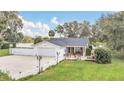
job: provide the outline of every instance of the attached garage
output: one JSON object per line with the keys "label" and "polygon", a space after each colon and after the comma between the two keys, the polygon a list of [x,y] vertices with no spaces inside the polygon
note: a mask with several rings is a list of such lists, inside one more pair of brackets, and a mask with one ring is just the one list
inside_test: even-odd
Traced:
{"label": "attached garage", "polygon": [[15,55],[28,56],[35,56],[35,50],[32,48],[12,48],[8,51],[10,51],[10,54]]}
{"label": "attached garage", "polygon": [[35,47],[34,47],[37,52],[36,54],[39,55],[53,57],[55,57],[56,61],[58,61],[58,62],[66,58],[65,57],[64,54],[65,56],[65,48],[54,44],[47,41],[43,41],[43,42],[36,44]]}
{"label": "attached garage", "polygon": [[37,56],[38,55],[44,57],[52,57],[57,61],[59,62],[60,61],[64,59],[65,57],[64,56],[65,52],[65,48],[51,43],[47,41],[42,41],[44,42],[41,42],[37,44],[34,45],[33,48],[27,47],[13,48],[10,49],[10,54],[14,55],[29,56]]}

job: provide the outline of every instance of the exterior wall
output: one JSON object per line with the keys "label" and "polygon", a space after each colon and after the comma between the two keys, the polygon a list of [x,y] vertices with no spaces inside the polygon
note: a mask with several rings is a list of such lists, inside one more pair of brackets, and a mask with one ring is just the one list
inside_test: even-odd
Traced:
{"label": "exterior wall", "polygon": [[[56,51],[56,59],[58,62],[64,60],[65,59],[65,55],[66,49],[65,47],[59,47],[61,48],[57,48]],[[57,53],[58,51],[59,55],[57,57]]]}
{"label": "exterior wall", "polygon": [[[66,56],[67,51],[66,47],[62,47],[51,43],[46,41],[44,41],[35,45],[34,46],[33,48],[14,48],[10,49],[10,54],[17,55],[23,55],[34,56],[38,55],[48,57],[54,57],[57,63],[58,62],[64,59],[65,59],[65,54]],[[83,57],[85,57],[86,49],[87,46],[84,46],[83,49]],[[58,56],[57,54],[58,52]]]}
{"label": "exterior wall", "polygon": [[31,48],[32,49],[28,48],[12,48],[8,51],[10,51],[10,54],[17,55],[21,55],[34,56],[38,55],[42,56],[55,57],[56,55],[55,49],[49,49],[43,48],[45,49],[41,48],[43,49],[36,49],[38,50]]}
{"label": "exterior wall", "polygon": [[[45,49],[47,50],[43,52],[45,52],[50,49],[53,49],[53,53],[52,51],[50,52],[51,51],[47,52],[47,55],[54,55],[57,62],[61,61],[61,60],[65,59],[64,53],[65,55],[65,49],[67,48],[59,46],[58,46],[54,44],[44,41],[40,43],[35,46],[35,49],[38,49],[36,50],[41,49]],[[59,55],[57,57],[57,53],[58,51]]]}
{"label": "exterior wall", "polygon": [[17,55],[22,55],[35,56],[35,52],[33,48],[10,48],[9,52],[10,50],[10,54]]}
{"label": "exterior wall", "polygon": [[[17,55],[21,55],[34,56],[39,55],[45,57],[55,57],[53,58],[57,61],[56,62],[62,61],[61,60],[65,59],[65,55],[64,57],[65,52],[65,48],[60,46],[55,45],[51,43],[47,42],[43,41],[45,42],[42,42],[34,46],[34,48],[11,48],[10,50],[10,54]],[[57,58],[57,51],[59,54]]]}
{"label": "exterior wall", "polygon": [[54,48],[38,48],[36,49],[35,50],[35,54],[38,55],[44,56],[55,57],[56,56],[56,52]]}

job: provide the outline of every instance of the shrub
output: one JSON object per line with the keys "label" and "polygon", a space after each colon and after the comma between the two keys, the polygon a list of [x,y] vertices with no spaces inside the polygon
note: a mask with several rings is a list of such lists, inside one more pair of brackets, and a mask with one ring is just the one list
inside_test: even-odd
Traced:
{"label": "shrub", "polygon": [[91,49],[90,48],[86,48],[86,56],[90,56],[91,54]]}
{"label": "shrub", "polygon": [[2,48],[3,44],[3,42],[0,42],[0,50]]}
{"label": "shrub", "polygon": [[10,78],[8,74],[3,72],[0,70],[0,81],[1,81],[11,80],[11,76]]}
{"label": "shrub", "polygon": [[100,64],[104,64],[111,63],[111,55],[110,51],[100,48],[99,48],[95,50],[95,61]]}
{"label": "shrub", "polygon": [[5,42],[4,42],[1,47],[1,49],[8,49],[9,47],[9,43]]}
{"label": "shrub", "polygon": [[92,51],[92,45],[91,45],[89,47]]}

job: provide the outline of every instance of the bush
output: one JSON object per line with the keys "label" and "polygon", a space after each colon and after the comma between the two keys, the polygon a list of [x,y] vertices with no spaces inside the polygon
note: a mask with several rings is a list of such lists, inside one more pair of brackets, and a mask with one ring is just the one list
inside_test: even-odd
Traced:
{"label": "bush", "polygon": [[3,44],[3,42],[0,42],[0,50],[2,48]]}
{"label": "bush", "polygon": [[98,49],[96,49],[95,52],[95,61],[100,64],[104,64],[111,63],[111,55],[110,51],[100,48]]}
{"label": "bush", "polygon": [[9,43],[5,42],[4,42],[1,47],[1,49],[8,49],[9,47]]}
{"label": "bush", "polygon": [[86,48],[86,56],[90,56],[91,54],[91,49],[90,48]]}
{"label": "bush", "polygon": [[0,70],[0,81],[6,81],[11,80],[11,76],[10,78],[8,74],[3,72]]}
{"label": "bush", "polygon": [[92,45],[91,45],[89,47],[92,51]]}

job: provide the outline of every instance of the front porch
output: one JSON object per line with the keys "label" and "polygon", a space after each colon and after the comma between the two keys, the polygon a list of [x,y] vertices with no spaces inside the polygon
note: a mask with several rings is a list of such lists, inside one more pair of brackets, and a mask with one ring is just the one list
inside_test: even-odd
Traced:
{"label": "front porch", "polygon": [[86,59],[85,52],[86,54],[86,47],[84,46],[85,47],[80,46],[76,47],[78,46],[68,46],[70,47],[66,47],[66,54],[65,58],[68,59],[79,59],[83,60]]}

